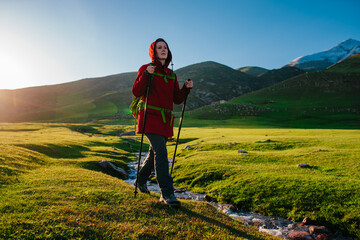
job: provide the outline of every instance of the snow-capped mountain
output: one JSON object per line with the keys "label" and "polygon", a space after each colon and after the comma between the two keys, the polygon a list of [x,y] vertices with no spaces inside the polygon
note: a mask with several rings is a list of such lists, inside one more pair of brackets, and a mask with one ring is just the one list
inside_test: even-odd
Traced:
{"label": "snow-capped mountain", "polygon": [[328,67],[352,56],[360,52],[360,41],[352,39],[348,39],[325,51],[317,53],[296,58],[289,63],[288,66],[293,66],[301,69],[307,71],[315,71],[322,70]]}

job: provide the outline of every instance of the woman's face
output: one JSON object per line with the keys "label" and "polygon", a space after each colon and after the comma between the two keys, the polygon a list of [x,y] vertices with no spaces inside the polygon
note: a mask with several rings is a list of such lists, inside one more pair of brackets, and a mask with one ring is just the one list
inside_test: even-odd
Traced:
{"label": "woman's face", "polygon": [[157,42],[156,47],[155,45],[156,56],[161,60],[166,60],[168,55],[168,49],[166,43],[162,41],[158,41],[160,42]]}

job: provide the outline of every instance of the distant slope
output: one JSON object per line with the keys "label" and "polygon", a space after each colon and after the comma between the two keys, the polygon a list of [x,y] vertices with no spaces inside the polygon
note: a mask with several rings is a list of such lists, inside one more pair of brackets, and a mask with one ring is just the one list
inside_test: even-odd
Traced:
{"label": "distant slope", "polygon": [[[99,78],[92,78],[66,83],[55,85],[35,87],[12,90],[0,90],[0,121],[8,121],[12,122],[27,121],[54,120],[69,120],[73,119],[79,121],[85,120],[102,116],[110,116],[117,113],[119,110],[124,108],[126,104],[118,100],[125,99],[131,99],[131,95],[130,88],[136,76],[136,72],[126,73],[113,75]],[[108,95],[118,95],[117,101],[107,101]],[[123,90],[128,88],[128,92]]]}
{"label": "distant slope", "polygon": [[289,63],[288,66],[293,66],[301,69],[307,71],[317,71],[322,70],[332,65],[340,62],[360,52],[360,41],[352,39],[348,39],[325,51],[304,56],[296,58]]}
{"label": "distant slope", "polygon": [[330,67],[325,71],[329,72],[348,73],[360,73],[360,53],[358,53],[350,58],[341,62]]}
{"label": "distant slope", "polygon": [[249,75],[233,69],[229,67],[215,62],[210,61],[191,65],[177,70],[176,73],[181,86],[186,79],[191,79],[194,83],[194,88],[189,96],[188,107],[191,109],[210,104],[222,100],[228,100],[254,90],[256,78]]}
{"label": "distant slope", "polygon": [[235,70],[237,70],[250,75],[256,77],[257,77],[265,73],[270,70],[264,68],[253,66],[245,66],[247,67],[242,67]]}
{"label": "distant slope", "polygon": [[[294,77],[272,86],[249,93],[233,99],[225,104],[219,104],[215,106],[208,106],[194,110],[189,115],[194,118],[203,119],[223,119],[251,117],[266,119],[269,125],[287,127],[344,128],[360,128],[360,75],[356,63],[359,59],[357,56],[332,67],[332,71],[328,70],[319,72],[305,73]],[[347,66],[348,71],[346,73],[334,71],[337,69],[343,69],[343,66]]]}
{"label": "distant slope", "polygon": [[275,69],[267,71],[259,76],[258,77],[256,81],[256,88],[259,89],[270,86],[290,78],[301,74],[306,72],[302,70],[295,67],[292,67],[286,66],[279,69]]}

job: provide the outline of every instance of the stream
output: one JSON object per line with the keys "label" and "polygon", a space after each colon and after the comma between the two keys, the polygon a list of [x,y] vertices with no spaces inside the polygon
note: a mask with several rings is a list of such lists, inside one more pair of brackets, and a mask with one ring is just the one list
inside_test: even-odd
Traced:
{"label": "stream", "polygon": [[[243,222],[249,226],[256,226],[260,232],[264,232],[271,235],[286,239],[321,239],[344,240],[352,240],[356,238],[346,237],[339,231],[334,234],[330,234],[328,229],[322,226],[314,226],[307,222],[306,217],[302,223],[294,222],[290,220],[280,217],[266,216],[256,213],[240,211],[236,210],[234,206],[230,204],[225,204],[209,201],[206,194],[195,193],[182,189],[175,188],[175,196],[179,199],[199,201],[203,201],[207,202],[219,211],[224,213],[232,218]],[[129,179],[123,180],[133,186],[134,186],[137,173],[137,161],[127,163],[130,168],[129,175]],[[147,184],[148,188],[151,192],[160,193],[160,189],[157,183],[152,183],[148,180]],[[298,237],[289,237],[295,234],[306,235],[302,238]],[[145,159],[147,152],[142,153],[141,162]],[[169,159],[169,164],[171,167],[172,159]],[[139,153],[133,153],[138,157]]]}

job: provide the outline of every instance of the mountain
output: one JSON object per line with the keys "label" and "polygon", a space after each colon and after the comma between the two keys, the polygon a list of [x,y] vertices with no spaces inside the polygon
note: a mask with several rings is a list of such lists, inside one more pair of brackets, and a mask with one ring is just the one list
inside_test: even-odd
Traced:
{"label": "mountain", "polygon": [[242,122],[248,119],[253,123],[259,122],[268,126],[291,127],[314,128],[360,128],[360,80],[359,63],[360,55],[358,54],[337,64],[326,70],[315,72],[307,72],[296,76],[269,87],[248,93],[233,99],[226,103],[213,106],[206,106],[191,111],[188,115],[196,119],[241,119]]}
{"label": "mountain", "polygon": [[270,86],[285,80],[298,75],[304,73],[305,71],[295,67],[286,66],[279,69],[277,69],[269,70],[257,77],[256,83],[256,89],[262,89],[262,88]]}
{"label": "mountain", "polygon": [[[131,87],[136,77],[137,72],[132,72],[97,78],[92,78],[66,83],[56,85],[35,87],[13,90],[0,90],[0,121],[13,121],[17,122],[22,121],[60,120],[69,121],[86,121],[98,118],[119,117],[123,118],[129,117],[129,106],[132,99]],[[246,74],[221,64],[214,62],[205,62],[192,65],[176,70],[180,86],[190,77],[194,82],[195,86],[188,98],[187,109],[192,109],[223,100],[227,101],[240,95],[254,90],[255,82],[255,78]],[[175,110],[180,112],[181,106],[177,106]]]}
{"label": "mountain", "polygon": [[242,67],[235,70],[237,70],[250,75],[256,77],[257,77],[267,72],[269,70],[264,68],[253,66],[245,66],[247,67]]}
{"label": "mountain", "polygon": [[188,109],[192,109],[217,102],[222,100],[226,101],[243,94],[254,90],[256,78],[249,75],[233,69],[225,65],[210,61],[191,65],[177,70],[176,71],[180,85],[182,85],[185,80],[190,79],[194,82],[194,88],[189,96]]}
{"label": "mountain", "polygon": [[338,63],[360,52],[360,42],[356,40],[352,39],[348,39],[329,49],[321,52],[296,58],[289,63],[288,66],[293,66],[309,72],[312,71],[317,71],[325,69],[330,66],[334,64]]}

